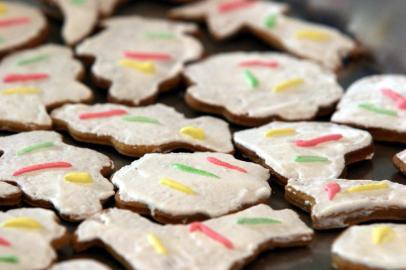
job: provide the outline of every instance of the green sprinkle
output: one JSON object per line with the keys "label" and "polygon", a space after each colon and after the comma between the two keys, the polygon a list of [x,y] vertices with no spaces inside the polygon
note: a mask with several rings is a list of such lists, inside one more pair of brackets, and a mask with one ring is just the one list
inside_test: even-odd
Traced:
{"label": "green sprinkle", "polygon": [[30,153],[34,151],[46,148],[54,147],[56,145],[52,142],[46,141],[47,142],[43,142],[31,145],[31,146],[26,147],[22,149],[17,152],[17,156],[20,156],[25,154]]}
{"label": "green sprinkle", "polygon": [[245,70],[244,74],[245,78],[245,79],[250,86],[254,88],[256,88],[257,87],[259,83],[258,80],[250,70]]}
{"label": "green sprinkle", "polygon": [[304,163],[308,163],[319,162],[326,163],[330,161],[327,158],[319,156],[298,156],[295,158],[295,162]]}
{"label": "green sprinkle", "polygon": [[262,217],[258,217],[252,218],[242,217],[244,218],[240,218],[237,220],[237,224],[248,225],[255,225],[272,224],[278,224],[282,223],[281,221],[269,218]]}
{"label": "green sprinkle", "polygon": [[48,55],[40,55],[36,56],[33,56],[35,57],[23,59],[17,62],[17,65],[20,66],[32,64],[38,62],[43,61],[47,59],[48,59]]}
{"label": "green sprinkle", "polygon": [[144,116],[126,115],[127,116],[123,116],[122,118],[124,121],[133,122],[147,123],[152,124],[160,124],[160,123],[157,119],[151,118]]}
{"label": "green sprinkle", "polygon": [[2,37],[0,37],[0,43],[6,42],[4,41],[6,40]]}
{"label": "green sprinkle", "polygon": [[207,171],[201,170],[188,166],[184,164],[179,163],[176,163],[172,164],[172,167],[181,171],[183,171],[189,173],[196,174],[200,175],[205,176],[216,178],[220,178],[220,177],[214,174]]}
{"label": "green sprinkle", "polygon": [[81,5],[85,4],[86,0],[71,0],[71,4],[76,5]]}
{"label": "green sprinkle", "polygon": [[153,39],[167,39],[167,40],[171,39],[175,39],[175,35],[171,33],[165,32],[148,32],[144,34],[146,35],[146,37]]}
{"label": "green sprinkle", "polygon": [[277,21],[277,17],[274,13],[273,15],[269,15],[265,20],[265,26],[268,28],[272,28],[276,26]]}
{"label": "green sprinkle", "polygon": [[13,255],[4,255],[0,256],[0,262],[14,264],[18,263],[19,261],[18,257]]}
{"label": "green sprinkle", "polygon": [[368,103],[363,103],[358,105],[360,108],[373,112],[381,114],[383,114],[391,116],[397,116],[397,112],[395,111],[389,110],[375,106],[375,105]]}

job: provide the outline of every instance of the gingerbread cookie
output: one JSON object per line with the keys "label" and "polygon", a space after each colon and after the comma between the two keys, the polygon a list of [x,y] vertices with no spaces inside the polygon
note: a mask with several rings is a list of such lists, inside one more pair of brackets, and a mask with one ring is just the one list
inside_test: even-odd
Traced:
{"label": "gingerbread cookie", "polygon": [[376,75],[363,78],[357,81],[351,85],[340,102],[336,111],[332,117],[332,121],[346,124],[368,130],[371,133],[375,140],[406,143],[406,76],[402,75]]}
{"label": "gingerbread cookie", "polygon": [[0,269],[15,270],[40,269],[46,269],[52,262],[56,260],[57,255],[54,249],[60,249],[67,241],[67,237],[65,228],[59,224],[59,220],[52,211],[38,208],[22,208],[0,213]]}
{"label": "gingerbread cookie", "polygon": [[111,269],[103,264],[91,259],[72,259],[74,260],[70,260],[59,263],[56,264],[51,267],[50,270],[111,270]]}
{"label": "gingerbread cookie", "polygon": [[321,122],[273,122],[267,125],[234,133],[234,140],[238,149],[245,155],[251,159],[260,163],[269,168],[279,183],[285,185],[288,179],[298,179],[312,182],[316,178],[320,179],[329,178],[333,179],[342,175],[346,165],[367,159],[372,159],[374,152],[373,142],[371,136],[368,132],[337,124]]}
{"label": "gingerbread cookie", "polygon": [[102,203],[114,194],[113,185],[102,175],[108,175],[114,166],[108,157],[93,150],[71,146],[62,142],[62,138],[58,133],[49,131],[33,131],[0,138],[0,150],[3,154],[0,158],[0,181],[5,181],[16,184],[24,194],[24,199],[30,204],[43,207],[54,207],[64,219],[71,221],[78,221],[86,218],[102,210]]}
{"label": "gingerbread cookie", "polygon": [[127,208],[142,214],[148,214],[162,223],[186,223],[197,220],[202,220],[220,216],[243,209],[252,205],[267,201],[271,194],[271,190],[267,181],[269,177],[268,170],[258,165],[238,160],[231,155],[219,153],[172,153],[170,154],[148,154],[129,165],[122,168],[114,174],[112,181],[118,188],[116,200],[118,206]]}
{"label": "gingerbread cookie", "polygon": [[184,74],[193,85],[188,88],[185,98],[188,104],[193,108],[198,110],[222,115],[234,123],[246,126],[255,126],[267,123],[275,119],[284,120],[313,120],[316,116],[328,114],[334,111],[335,105],[343,94],[343,90],[337,82],[334,74],[316,64],[309,61],[301,60],[279,53],[252,53],[238,52],[236,53],[225,53],[213,56],[204,61],[187,67]]}
{"label": "gingerbread cookie", "polygon": [[15,205],[19,203],[21,199],[21,192],[18,188],[13,185],[9,184],[5,182],[0,182],[0,206],[4,206]]}
{"label": "gingerbread cookie", "polygon": [[130,17],[118,17],[104,21],[103,25],[106,29],[95,36],[84,40],[77,48],[78,55],[87,58],[96,59],[92,71],[96,84],[103,88],[109,88],[109,101],[136,105],[153,103],[159,92],[171,89],[178,83],[181,72],[185,63],[200,58],[203,50],[199,41],[186,34],[198,31],[194,24],[186,24],[162,20],[132,16]]}
{"label": "gingerbread cookie", "polygon": [[77,81],[84,73],[82,65],[78,61],[74,59],[70,49],[57,45],[46,45],[41,47],[13,54],[5,58],[0,65],[0,130],[20,131],[42,129],[51,129],[52,122],[47,112],[47,108],[52,108],[67,102],[86,102],[91,100],[93,95],[90,89],[83,84]]}
{"label": "gingerbread cookie", "polygon": [[32,6],[23,4],[16,1],[0,1],[0,57],[1,57],[10,52],[16,50],[29,47],[33,47],[41,43],[47,37],[47,23],[46,19],[40,11]]}
{"label": "gingerbread cookie", "polygon": [[310,181],[305,181],[290,179],[285,189],[285,198],[291,203],[310,213],[313,223],[313,227],[317,229],[327,229],[340,228],[359,223],[368,221],[381,220],[406,220],[406,204],[403,199],[406,195],[406,186],[385,180],[381,181],[364,180],[326,179],[314,179]]}
{"label": "gingerbread cookie", "polygon": [[102,245],[129,269],[181,269],[239,269],[252,260],[261,252],[269,249],[281,247],[302,246],[307,245],[312,240],[313,232],[301,221],[296,213],[291,210],[273,210],[269,206],[262,204],[237,213],[203,222],[195,222],[188,225],[168,225],[164,226],[154,223],[130,211],[111,208],[81,223],[76,232],[76,250],[82,250],[95,245]]}
{"label": "gingerbread cookie", "polygon": [[370,270],[383,269],[390,269],[395,270],[405,269],[406,265],[406,258],[404,255],[406,251],[406,225],[386,223],[376,224],[357,226],[352,226],[341,234],[334,242],[332,248],[332,256],[333,266],[337,269],[341,270],[354,269]]}
{"label": "gingerbread cookie", "polygon": [[394,164],[402,173],[406,175],[406,150],[404,150],[401,152],[396,154],[393,158],[393,162]]}
{"label": "gingerbread cookie", "polygon": [[226,122],[212,117],[205,116],[192,119],[187,119],[172,108],[165,105],[159,104],[136,108],[113,104],[102,104],[90,105],[77,104],[73,105],[67,105],[53,111],[52,117],[57,128],[68,130],[75,139],[87,142],[112,145],[117,151],[125,155],[138,157],[150,152],[166,152],[177,149],[187,149],[195,151],[208,151],[232,153],[233,149],[230,131]]}
{"label": "gingerbread cookie", "polygon": [[349,37],[331,27],[301,20],[282,15],[287,9],[287,5],[269,1],[231,0],[208,0],[175,9],[170,12],[170,17],[193,20],[199,20],[206,19],[212,35],[219,39],[224,39],[244,30],[250,31],[266,42],[278,48],[283,49],[297,56],[313,60],[330,69],[336,69],[341,66],[343,58],[354,53],[357,47],[354,41]]}

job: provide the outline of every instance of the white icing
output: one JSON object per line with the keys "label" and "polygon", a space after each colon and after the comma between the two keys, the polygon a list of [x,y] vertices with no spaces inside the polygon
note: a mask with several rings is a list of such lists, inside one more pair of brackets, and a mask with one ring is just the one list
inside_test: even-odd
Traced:
{"label": "white icing", "polygon": [[[104,201],[114,194],[113,186],[107,179],[102,176],[100,172],[103,168],[112,166],[112,161],[106,156],[90,149],[74,147],[63,143],[60,135],[54,132],[42,131],[33,131],[0,138],[0,149],[5,152],[0,159],[0,180],[6,180],[17,184],[24,193],[33,200],[42,200],[50,202],[58,211],[62,215],[74,220],[80,220],[88,217],[100,211],[102,208],[100,201]],[[13,177],[13,173],[24,167],[42,163],[55,162],[61,161],[71,163],[73,167],[67,168],[42,170],[28,173]],[[77,184],[64,181],[64,175],[72,171],[88,172],[91,176],[94,182],[86,184]],[[54,147],[42,149],[22,155],[17,155],[17,152],[24,148],[45,141],[49,141],[55,143]]]}
{"label": "white icing", "polygon": [[[104,25],[107,29],[96,35],[83,41],[77,48],[77,53],[82,56],[88,56],[95,57],[95,62],[92,68],[92,73],[98,78],[112,82],[108,95],[117,100],[130,102],[136,105],[143,101],[153,97],[159,92],[160,85],[169,80],[178,76],[182,70],[185,63],[196,59],[200,57],[203,51],[202,46],[196,39],[185,34],[196,31],[195,25],[172,22],[164,20],[150,19],[134,16],[129,17],[118,17],[104,21]],[[157,61],[153,62],[156,70],[151,75],[137,70],[119,65],[119,61],[125,58],[123,54],[124,51],[130,51],[154,53],[163,53],[168,54],[173,58],[169,61]],[[149,38],[147,33],[166,33],[174,36],[173,39]],[[142,31],[134,31],[134,29],[142,29]]]}
{"label": "white icing", "polygon": [[[332,180],[324,179],[315,179],[311,181],[302,181],[291,179],[286,187],[286,191],[294,190],[305,194],[314,198],[314,203],[312,203],[311,212],[312,219],[316,228],[321,229],[325,229],[346,227],[351,220],[358,217],[367,216],[375,209],[400,208],[406,209],[406,203],[404,199],[406,195],[406,186],[385,180],[380,182],[369,180],[354,180],[336,179]],[[346,190],[352,187],[362,185],[371,184],[374,183],[385,183],[390,187],[387,189],[382,189],[359,192],[346,192]],[[330,201],[328,195],[325,189],[325,185],[336,182],[342,190]]]}
{"label": "white icing", "polygon": [[59,263],[56,264],[51,267],[50,270],[110,270],[110,268],[94,260],[88,259],[72,259],[74,260],[70,260]]}
{"label": "white icing", "polygon": [[[361,266],[376,269],[404,269],[406,265],[406,258],[404,255],[406,251],[406,225],[398,224],[382,223],[384,224],[377,224],[358,226],[352,226],[339,236],[339,237],[333,244],[332,249],[332,253],[341,258]],[[373,229],[382,225],[390,227],[393,231],[393,236],[389,239],[379,244],[374,244],[372,241]]]}
{"label": "white icing", "polygon": [[[269,198],[271,194],[271,190],[267,182],[269,175],[268,171],[259,165],[235,159],[232,155],[217,153],[172,153],[170,154],[149,154],[127,166],[122,168],[114,174],[112,181],[119,189],[120,200],[128,202],[140,202],[147,205],[151,209],[160,211],[170,215],[190,215],[204,214],[210,217],[220,216],[239,209],[245,204],[254,204],[259,201],[263,201]],[[158,182],[163,178],[170,178],[192,189],[197,194],[191,195],[163,186]],[[172,164],[182,164],[217,175],[220,178],[215,178],[186,172],[174,168]],[[247,173],[229,169],[208,162],[206,157],[214,157],[220,160],[239,167],[245,169]]]}
{"label": "white icing", "polygon": [[[340,102],[336,111],[332,117],[332,121],[340,123],[345,123],[352,124],[366,128],[378,128],[402,133],[406,133],[406,109],[400,109],[392,99],[382,94],[381,90],[385,88],[395,91],[406,99],[406,76],[402,75],[376,75],[374,76],[369,76],[357,81],[351,85]],[[363,103],[369,103],[381,108],[396,112],[398,116],[391,116],[377,113],[366,110],[358,106]]]}
{"label": "white icing", "polygon": [[[213,117],[205,116],[192,119],[187,119],[181,114],[177,112],[172,108],[162,104],[159,104],[136,108],[121,105],[109,104],[102,104],[90,105],[76,104],[74,105],[67,105],[53,111],[52,118],[56,120],[65,122],[74,131],[100,137],[111,137],[116,141],[132,147],[143,146],[158,146],[170,143],[180,143],[189,145],[193,147],[203,147],[209,151],[224,152],[233,152],[233,147],[231,140],[231,135],[226,122]],[[114,109],[121,109],[127,111],[129,115],[149,117],[158,120],[160,124],[153,124],[123,121],[122,116],[117,116],[105,118],[89,119],[82,120],[78,117],[83,113],[108,111]],[[207,138],[199,140],[179,133],[180,129],[186,126],[191,126],[203,129]],[[158,147],[155,151],[159,151]]]}
{"label": "white icing", "polygon": [[8,197],[13,196],[14,196],[20,192],[19,188],[13,185],[9,184],[5,182],[0,182],[0,205],[3,199],[8,199]]}
{"label": "white icing", "polygon": [[[259,205],[237,213],[219,218],[212,219],[203,223],[208,227],[230,240],[235,248],[231,250],[226,248],[221,244],[213,240],[200,232],[189,232],[187,225],[171,225],[161,226],[129,211],[112,208],[85,221],[78,228],[76,235],[79,242],[87,242],[99,239],[127,262],[134,269],[152,270],[169,269],[229,269],[236,263],[240,263],[255,255],[258,248],[265,243],[274,242],[267,245],[267,249],[280,245],[288,246],[299,241],[309,241],[312,237],[312,230],[307,227],[292,210],[274,210],[266,205]],[[263,225],[241,225],[236,223],[239,217],[265,217],[280,220],[281,224]],[[150,232],[157,236],[168,251],[168,255],[164,256],[157,253],[148,241],[147,236]]]}
{"label": "white icing", "polygon": [[[188,89],[187,94],[198,100],[208,104],[223,107],[233,114],[253,118],[276,116],[288,120],[297,120],[314,118],[320,107],[330,107],[341,98],[343,91],[337,82],[334,74],[311,62],[301,60],[279,53],[240,53],[226,53],[211,57],[204,61],[190,66],[185,71],[185,75],[196,84]],[[297,86],[282,92],[272,93],[273,87],[286,81],[299,78],[305,81],[302,85]],[[261,67],[240,67],[239,63],[253,60],[274,61],[280,64],[277,68]],[[259,82],[256,88],[247,83],[244,72],[249,69]]]}
{"label": "white icing", "polygon": [[[310,180],[327,178],[337,178],[343,171],[345,167],[345,154],[367,147],[372,143],[372,137],[368,132],[338,124],[319,122],[274,122],[260,127],[234,133],[234,141],[245,148],[256,153],[265,163],[280,175],[288,179],[293,178],[303,180]],[[313,147],[299,147],[295,145],[295,140],[308,140],[331,134],[340,134],[344,137],[338,141],[332,141],[323,143]],[[296,156],[310,156],[319,156],[327,158],[330,162],[324,163],[317,162],[311,163],[303,163],[295,162]],[[272,129],[282,129],[285,128],[291,128],[296,130],[296,134],[282,136],[266,137],[265,132]]]}

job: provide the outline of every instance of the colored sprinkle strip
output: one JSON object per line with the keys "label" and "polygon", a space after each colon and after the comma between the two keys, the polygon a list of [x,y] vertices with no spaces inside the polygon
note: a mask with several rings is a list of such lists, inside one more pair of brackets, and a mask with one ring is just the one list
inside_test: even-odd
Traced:
{"label": "colored sprinkle strip", "polygon": [[29,87],[20,87],[16,88],[12,88],[4,90],[0,92],[2,95],[6,95],[23,94],[36,94],[41,92],[41,90],[37,88]]}
{"label": "colored sprinkle strip", "polygon": [[231,164],[218,159],[214,157],[207,157],[207,161],[215,165],[227,168],[228,169],[235,170],[243,173],[247,173],[247,169],[246,171],[245,169]]}
{"label": "colored sprinkle strip", "polygon": [[341,189],[340,185],[334,182],[332,182],[327,184],[326,184],[324,189],[327,193],[328,197],[329,200],[333,200],[337,193],[338,193],[342,190]]}
{"label": "colored sprinkle strip", "polygon": [[225,13],[248,7],[254,4],[254,1],[244,0],[236,0],[232,1],[229,1],[218,5],[217,8],[220,13]]}
{"label": "colored sprinkle strip", "polygon": [[119,61],[119,65],[123,66],[124,67],[133,69],[141,72],[147,74],[151,74],[155,73],[155,64],[152,62],[143,62],[132,60],[127,59],[123,59]]}
{"label": "colored sprinkle strip", "polygon": [[7,13],[7,5],[3,3],[0,3],[0,15],[3,15]]}
{"label": "colored sprinkle strip", "polygon": [[79,118],[83,120],[89,119],[102,118],[106,118],[115,116],[119,116],[127,113],[128,112],[122,109],[112,109],[112,110],[97,112],[95,112],[83,113],[79,115]]}
{"label": "colored sprinkle strip", "polygon": [[36,144],[31,145],[22,149],[16,152],[17,156],[19,156],[36,151],[38,150],[50,148],[55,146],[54,142],[46,141],[45,142],[41,142]]}
{"label": "colored sprinkle strip", "polygon": [[92,177],[89,173],[85,172],[71,172],[64,175],[64,181],[76,184],[88,184],[93,183],[93,181]]}
{"label": "colored sprinkle strip", "polygon": [[272,68],[276,68],[279,66],[278,62],[271,60],[267,61],[261,60],[246,60],[248,61],[243,61],[239,63],[239,66],[244,67],[261,67]]}
{"label": "colored sprinkle strip", "polygon": [[152,245],[156,252],[162,255],[167,255],[168,253],[167,249],[165,247],[162,243],[160,239],[154,234],[153,233],[149,233],[147,238],[150,245]]}
{"label": "colored sprinkle strip", "polygon": [[200,140],[204,140],[206,137],[204,130],[200,128],[191,126],[187,126],[180,129],[180,133],[183,135],[191,137],[194,139]]}
{"label": "colored sprinkle strip", "polygon": [[13,176],[18,176],[35,171],[43,170],[47,169],[58,168],[68,168],[72,167],[72,164],[65,162],[50,162],[48,163],[43,163],[24,167],[18,170],[13,173]]}
{"label": "colored sprinkle strip", "polygon": [[19,261],[18,257],[14,255],[7,254],[5,255],[1,255],[0,258],[0,262],[2,263],[6,263],[15,264],[19,262]]}
{"label": "colored sprinkle strip", "polygon": [[0,246],[11,246],[11,243],[4,238],[2,237],[0,237]]}
{"label": "colored sprinkle strip", "polygon": [[86,3],[86,0],[71,0],[71,4],[76,5],[82,5]]}
{"label": "colored sprinkle strip", "polygon": [[210,177],[216,178],[220,178],[220,177],[214,174],[204,170],[197,169],[187,165],[179,163],[175,163],[171,165],[173,166],[172,167],[178,170],[188,173],[200,175]]}
{"label": "colored sprinkle strip", "polygon": [[390,227],[386,225],[381,225],[374,227],[372,231],[372,242],[376,245],[380,244],[386,241],[389,241],[391,237],[392,238],[395,233],[393,229]]}
{"label": "colored sprinkle strip", "polygon": [[244,76],[246,81],[252,88],[256,88],[258,86],[259,82],[258,80],[253,73],[249,70],[245,70],[244,72]]}
{"label": "colored sprinkle strip", "polygon": [[363,103],[358,105],[358,107],[359,107],[366,110],[380,114],[389,115],[387,116],[392,116],[396,117],[397,116],[397,112],[395,111],[389,110],[375,106],[375,105],[368,103]]}
{"label": "colored sprinkle strip", "polygon": [[48,59],[48,55],[38,55],[31,58],[28,58],[20,60],[17,63],[18,66],[21,66],[28,65],[43,61]]}
{"label": "colored sprinkle strip", "polygon": [[308,140],[299,140],[295,141],[295,145],[299,147],[313,147],[323,143],[340,140],[344,137],[340,134],[329,134],[331,135],[327,135],[312,139]]}
{"label": "colored sprinkle strip", "polygon": [[32,218],[28,217],[16,217],[7,220],[0,224],[0,227],[10,228],[21,229],[25,229],[29,230],[40,229],[44,227],[39,223],[39,222]]}
{"label": "colored sprinkle strip", "polygon": [[265,137],[271,138],[277,136],[283,136],[294,135],[296,132],[296,130],[291,128],[282,128],[280,129],[272,129],[265,132]]}
{"label": "colored sprinkle strip", "polygon": [[169,178],[161,178],[159,183],[168,187],[179,191],[190,195],[194,195],[196,194],[192,189],[187,186]]}
{"label": "colored sprinkle strip", "polygon": [[234,246],[232,242],[223,236],[208,227],[202,223],[198,222],[194,222],[189,225],[189,231],[192,232],[200,231],[201,232],[213,240],[218,242],[224,246],[228,249],[234,249]]}
{"label": "colored sprinkle strip", "polygon": [[327,158],[319,156],[298,156],[295,158],[295,162],[302,163],[318,163],[316,162],[326,163],[330,161]]}
{"label": "colored sprinkle strip", "polygon": [[123,53],[124,57],[134,60],[143,61],[168,61],[172,59],[172,58],[169,54],[163,53],[154,53],[136,52],[126,51]]}
{"label": "colored sprinkle strip", "polygon": [[396,105],[399,109],[404,110],[406,109],[406,98],[401,95],[398,93],[388,88],[385,88],[381,90],[382,94],[388,97],[394,101]]}
{"label": "colored sprinkle strip", "polygon": [[386,183],[384,182],[381,182],[377,183],[367,184],[355,186],[348,189],[347,188],[347,192],[353,193],[358,192],[371,191],[375,190],[388,189],[389,187],[390,186]]}
{"label": "colored sprinkle strip", "polygon": [[157,119],[144,116],[126,115],[121,118],[125,121],[132,122],[146,123],[151,124],[160,124],[160,123]]}
{"label": "colored sprinkle strip", "polygon": [[264,23],[267,28],[274,28],[276,26],[277,22],[277,16],[274,14],[267,16],[265,20],[265,23]]}
{"label": "colored sprinkle strip", "polygon": [[44,80],[48,78],[49,77],[48,74],[42,73],[33,73],[31,74],[10,74],[6,75],[3,79],[3,82],[8,83],[22,82],[33,81]]}
{"label": "colored sprinkle strip", "polygon": [[26,17],[15,17],[17,18],[13,18],[0,20],[0,27],[8,27],[20,25],[26,24],[30,22],[30,18]]}
{"label": "colored sprinkle strip", "polygon": [[331,38],[330,34],[327,33],[322,31],[314,30],[300,30],[295,33],[295,37],[298,39],[308,40],[313,41],[320,42],[329,40]]}
{"label": "colored sprinkle strip", "polygon": [[274,224],[278,224],[282,223],[281,221],[269,218],[263,217],[258,217],[252,218],[245,217],[237,219],[237,224],[246,225],[261,225]]}
{"label": "colored sprinkle strip", "polygon": [[291,79],[283,82],[273,87],[272,92],[273,92],[277,93],[285,91],[289,89],[294,88],[298,86],[299,86],[305,82],[304,79],[300,78],[294,78],[296,79]]}
{"label": "colored sprinkle strip", "polygon": [[164,39],[168,40],[171,39],[175,39],[175,35],[171,33],[165,32],[148,32],[144,34],[146,35],[146,37],[154,39]]}

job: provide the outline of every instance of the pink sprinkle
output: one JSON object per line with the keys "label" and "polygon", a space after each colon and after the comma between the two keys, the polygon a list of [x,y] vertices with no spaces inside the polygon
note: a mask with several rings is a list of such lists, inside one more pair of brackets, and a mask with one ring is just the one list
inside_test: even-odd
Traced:
{"label": "pink sprinkle", "polygon": [[4,238],[2,237],[0,237],[0,246],[11,246],[11,243]]}
{"label": "pink sprinkle", "polygon": [[163,53],[154,53],[138,52],[126,51],[122,54],[124,54],[124,57],[131,59],[142,61],[146,61],[150,60],[151,61],[168,61],[172,59],[172,58],[169,54]]}
{"label": "pink sprinkle", "polygon": [[319,144],[332,141],[337,141],[343,138],[344,137],[340,134],[329,134],[331,135],[327,135],[319,137],[314,139],[306,140],[299,140],[295,141],[296,146],[301,147],[313,147],[318,145]]}
{"label": "pink sprinkle", "polygon": [[65,162],[51,162],[47,163],[43,163],[24,167],[18,170],[13,173],[13,176],[19,176],[23,174],[35,171],[53,168],[67,168],[72,167],[72,164]]}
{"label": "pink sprinkle", "polygon": [[80,114],[79,118],[83,120],[89,119],[100,118],[105,118],[109,117],[122,115],[127,114],[127,111],[120,109],[115,109],[111,110],[99,112],[95,112],[85,113]]}
{"label": "pink sprinkle", "polygon": [[275,61],[271,60],[270,61],[256,60],[246,60],[248,61],[243,61],[239,63],[239,66],[244,67],[260,67],[277,68],[279,65],[279,63]]}
{"label": "pink sprinkle", "polygon": [[230,249],[234,249],[234,247],[233,243],[229,240],[211,229],[202,223],[198,222],[194,222],[189,225],[189,231],[192,232],[199,231],[203,233],[213,240],[218,242],[225,246],[226,248]]}
{"label": "pink sprinkle", "polygon": [[388,97],[394,101],[398,108],[403,110],[406,109],[406,98],[401,95],[393,90],[388,88],[385,88],[381,90],[382,94]]}
{"label": "pink sprinkle", "polygon": [[8,74],[3,78],[3,82],[7,83],[22,82],[39,80],[43,80],[48,78],[49,77],[48,74],[42,73],[34,73],[30,74]]}
{"label": "pink sprinkle", "polygon": [[340,192],[341,188],[338,183],[332,182],[327,184],[326,184],[325,188],[325,192],[326,190],[328,195],[329,200],[333,200],[336,195],[336,194]]}
{"label": "pink sprinkle", "polygon": [[244,0],[235,0],[223,3],[222,3],[218,5],[218,10],[220,13],[224,13],[234,11],[234,10],[248,7],[254,4],[254,1]]}
{"label": "pink sprinkle", "polygon": [[17,18],[13,18],[0,20],[0,27],[8,27],[17,25],[26,24],[30,22],[30,18],[26,17],[15,17]]}
{"label": "pink sprinkle", "polygon": [[247,170],[246,170],[242,168],[231,164],[220,160],[214,157],[207,157],[208,162],[212,163],[213,164],[227,168],[233,170],[239,171],[243,173],[247,173]]}

